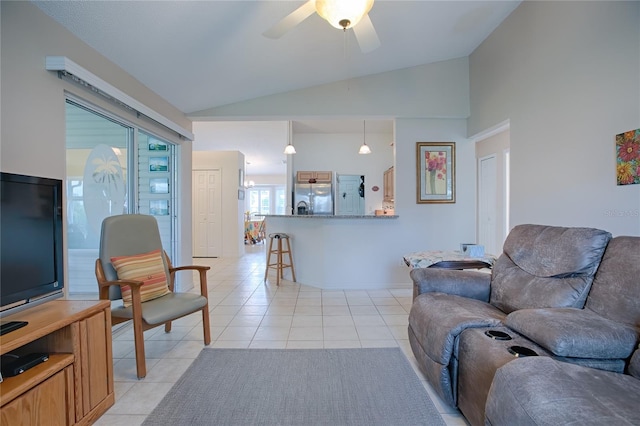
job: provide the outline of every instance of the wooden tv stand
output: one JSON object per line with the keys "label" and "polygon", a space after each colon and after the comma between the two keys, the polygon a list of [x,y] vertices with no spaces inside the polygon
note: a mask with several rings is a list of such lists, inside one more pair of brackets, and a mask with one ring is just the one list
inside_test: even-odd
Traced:
{"label": "wooden tv stand", "polygon": [[48,353],[50,359],[14,377],[5,377],[0,386],[0,425],[38,425],[45,424],[68,425],[91,425],[115,403],[113,376],[110,306],[109,301],[77,301],[55,300],[3,318],[3,321],[27,321],[28,325],[0,337],[0,354],[10,353],[20,355],[39,352]]}

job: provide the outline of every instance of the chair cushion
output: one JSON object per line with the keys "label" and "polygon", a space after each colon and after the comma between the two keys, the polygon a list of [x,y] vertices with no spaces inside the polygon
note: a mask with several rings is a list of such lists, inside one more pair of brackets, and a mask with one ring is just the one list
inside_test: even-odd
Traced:
{"label": "chair cushion", "polygon": [[517,359],[506,364],[496,371],[485,407],[485,421],[487,425],[516,425],[520,426],[533,425],[605,425],[628,426],[640,424],[640,410],[637,405],[640,400],[640,380],[628,375],[613,373],[556,361],[548,357],[529,357]]}
{"label": "chair cushion", "polygon": [[490,303],[506,313],[528,308],[571,307],[578,308],[583,307],[597,269],[611,236],[608,232],[591,228],[572,228],[535,225],[517,225],[509,234],[504,244],[504,251],[494,266],[492,273]]}
{"label": "chair cushion", "polygon": [[627,359],[631,354],[637,345],[638,333],[634,328],[622,323],[612,321],[585,309],[563,308],[550,308],[548,309],[525,309],[513,312],[507,316],[505,323],[508,327],[527,337],[556,355],[563,357],[616,359]]}
{"label": "chair cushion", "polygon": [[[150,252],[128,256],[111,257],[111,262],[117,273],[119,279],[142,281],[144,283],[140,288],[141,298],[142,302],[152,300],[167,294],[170,292],[167,282],[167,277],[164,262],[162,257],[161,250],[155,250]],[[131,290],[129,286],[122,286],[122,297],[124,306],[127,307],[131,306],[132,302]]]}
{"label": "chair cushion", "polygon": [[[142,318],[148,324],[155,325],[164,323],[168,321],[173,320],[200,310],[207,304],[207,299],[203,296],[192,293],[175,293],[171,292],[163,296],[149,301],[142,306]],[[132,319],[133,317],[132,307],[117,307],[112,309],[112,316],[119,318]]]}

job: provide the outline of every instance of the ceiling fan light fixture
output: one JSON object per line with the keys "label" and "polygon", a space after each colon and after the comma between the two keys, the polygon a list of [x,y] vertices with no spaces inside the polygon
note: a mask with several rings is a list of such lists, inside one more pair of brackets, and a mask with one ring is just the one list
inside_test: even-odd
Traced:
{"label": "ceiling fan light fixture", "polygon": [[356,26],[360,21],[372,8],[374,0],[315,0],[315,6],[317,13],[334,27],[340,29],[347,29]]}

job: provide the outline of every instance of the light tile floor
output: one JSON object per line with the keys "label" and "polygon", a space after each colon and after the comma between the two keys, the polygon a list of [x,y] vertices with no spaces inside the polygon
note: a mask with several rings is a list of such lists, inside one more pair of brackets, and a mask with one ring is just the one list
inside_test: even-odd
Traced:
{"label": "light tile floor", "polygon": [[[208,276],[208,282],[212,340],[210,347],[219,348],[333,348],[400,347],[417,373],[439,411],[448,425],[468,425],[458,410],[448,407],[434,393],[419,371],[409,345],[407,334],[408,314],[411,304],[411,289],[369,290],[344,291],[324,290],[285,280],[277,287],[275,283],[275,271],[270,273],[268,282],[264,283],[265,253],[264,244],[245,246],[245,255],[236,259],[194,259],[194,264],[211,266]],[[147,377],[139,381],[136,376],[133,335],[129,326],[114,332],[113,341],[114,372],[116,403],[96,424],[100,426],[139,425],[160,401],[197,356],[204,346],[200,314],[194,314],[174,322],[171,333],[164,333],[163,326],[145,332]]]}

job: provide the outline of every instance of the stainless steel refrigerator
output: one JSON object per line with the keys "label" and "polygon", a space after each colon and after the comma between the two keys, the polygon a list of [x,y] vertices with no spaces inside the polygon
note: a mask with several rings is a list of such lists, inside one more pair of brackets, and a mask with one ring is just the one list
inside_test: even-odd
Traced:
{"label": "stainless steel refrigerator", "polygon": [[303,184],[295,184],[294,191],[294,214],[330,215],[334,215],[334,207],[332,183],[319,183],[315,184],[305,183]]}

